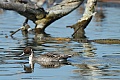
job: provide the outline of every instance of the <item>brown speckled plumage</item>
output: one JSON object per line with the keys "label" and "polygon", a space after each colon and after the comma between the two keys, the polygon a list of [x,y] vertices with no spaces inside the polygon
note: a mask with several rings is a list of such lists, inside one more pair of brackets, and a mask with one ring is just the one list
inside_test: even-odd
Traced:
{"label": "brown speckled plumage", "polygon": [[34,57],[34,52],[33,52],[31,47],[26,47],[24,50],[25,55],[26,54],[29,54],[30,56],[29,55],[29,60],[33,59],[31,60],[34,61],[34,60],[37,61],[67,61],[67,58],[69,58],[73,55],[68,54],[64,54],[50,53],[42,54],[36,57]]}

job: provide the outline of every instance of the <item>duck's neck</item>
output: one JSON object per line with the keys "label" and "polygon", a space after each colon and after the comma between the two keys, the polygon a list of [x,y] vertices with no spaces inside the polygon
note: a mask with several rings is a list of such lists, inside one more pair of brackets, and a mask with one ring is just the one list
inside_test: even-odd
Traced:
{"label": "duck's neck", "polygon": [[31,55],[29,57],[29,64],[32,64],[34,56],[32,52]]}

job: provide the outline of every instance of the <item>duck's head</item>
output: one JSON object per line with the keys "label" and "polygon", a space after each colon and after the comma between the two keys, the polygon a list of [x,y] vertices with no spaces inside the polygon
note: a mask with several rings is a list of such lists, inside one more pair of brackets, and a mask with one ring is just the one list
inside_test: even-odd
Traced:
{"label": "duck's head", "polygon": [[30,55],[33,54],[33,51],[31,47],[26,47],[23,51],[23,52],[20,56],[26,55]]}
{"label": "duck's head", "polygon": [[32,61],[34,60],[34,53],[31,47],[26,47],[23,51],[23,53],[19,56],[29,55],[29,63],[32,67],[33,63]]}

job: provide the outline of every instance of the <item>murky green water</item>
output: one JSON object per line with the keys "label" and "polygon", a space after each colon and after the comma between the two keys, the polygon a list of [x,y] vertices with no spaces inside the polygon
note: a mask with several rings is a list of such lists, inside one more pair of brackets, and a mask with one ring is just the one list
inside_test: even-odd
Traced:
{"label": "murky green water", "polygon": [[[34,40],[34,35],[32,34],[25,36],[19,31],[12,37],[8,36],[10,35],[10,31],[16,30],[17,28],[21,27],[23,23],[25,18],[16,13],[12,11],[4,11],[0,16],[0,79],[3,80],[10,80],[8,79],[15,80],[32,80],[30,79],[37,80],[88,80],[119,80],[120,78],[120,44],[106,44],[92,43],[94,42],[88,43],[84,43],[76,41],[61,41],[63,42],[49,40],[51,41],[46,41],[43,43],[37,44]],[[88,39],[92,40],[93,39],[109,39],[107,38],[114,39],[120,39],[120,9],[119,7],[105,7],[99,10],[102,10],[98,12],[99,14],[92,19],[92,21],[85,30],[85,35]],[[56,69],[50,66],[44,66],[37,63],[34,66],[34,71],[28,73],[28,72],[24,70],[24,63],[27,67],[28,65],[28,58],[27,56],[23,57],[18,56],[22,53],[23,49],[27,46],[32,46],[35,50],[35,54],[36,56],[43,53],[48,52],[57,52],[66,54],[68,53],[72,53],[77,54],[68,61],[72,64],[67,65],[63,64],[55,63],[53,64],[56,65]],[[52,37],[61,37],[68,38],[66,37],[72,38],[72,36],[73,30],[69,28],[66,28],[66,26],[74,24],[82,15],[79,10],[81,9],[79,8],[70,14],[57,21],[49,26],[46,30],[47,33]],[[34,28],[34,25],[31,21],[29,24]]]}

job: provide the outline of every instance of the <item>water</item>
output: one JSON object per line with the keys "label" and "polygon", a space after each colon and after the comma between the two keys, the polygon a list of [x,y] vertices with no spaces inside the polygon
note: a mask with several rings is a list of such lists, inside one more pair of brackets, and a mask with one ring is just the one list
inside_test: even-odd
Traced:
{"label": "water", "polygon": [[[12,11],[4,11],[0,16],[0,79],[3,80],[9,80],[7,79],[16,80],[46,80],[119,80],[120,78],[120,49],[120,44],[109,44],[89,43],[84,43],[76,41],[52,41],[52,40],[39,43],[39,44],[34,41],[34,35],[30,34],[27,36],[22,35],[21,31],[18,32],[12,37],[9,36],[11,31],[15,30],[20,27],[21,27],[23,22],[25,18],[16,13]],[[120,9],[117,7],[105,7],[101,9],[98,6],[99,11],[99,15],[95,16],[92,20],[91,22],[85,30],[85,36],[89,39],[91,40],[96,39],[109,39],[107,38],[114,39],[120,39],[120,26],[119,28],[120,20]],[[54,69],[53,65],[51,66],[44,66],[40,64],[36,63],[35,63],[33,72],[28,72],[24,70],[24,64],[29,67],[28,62],[28,58],[27,56],[23,57],[18,56],[22,53],[23,49],[27,46],[31,46],[34,48],[36,56],[47,52],[56,52],[66,54],[70,53],[71,54],[77,54],[68,61],[72,64],[67,65],[57,63],[53,63],[57,65]],[[66,26],[74,24],[82,15],[79,10],[82,8],[78,8],[70,14],[58,20],[46,28],[46,32],[52,37],[55,37],[72,38],[72,36],[73,30],[69,28],[66,28]],[[32,22],[28,22],[32,28],[34,28],[34,24]]]}

